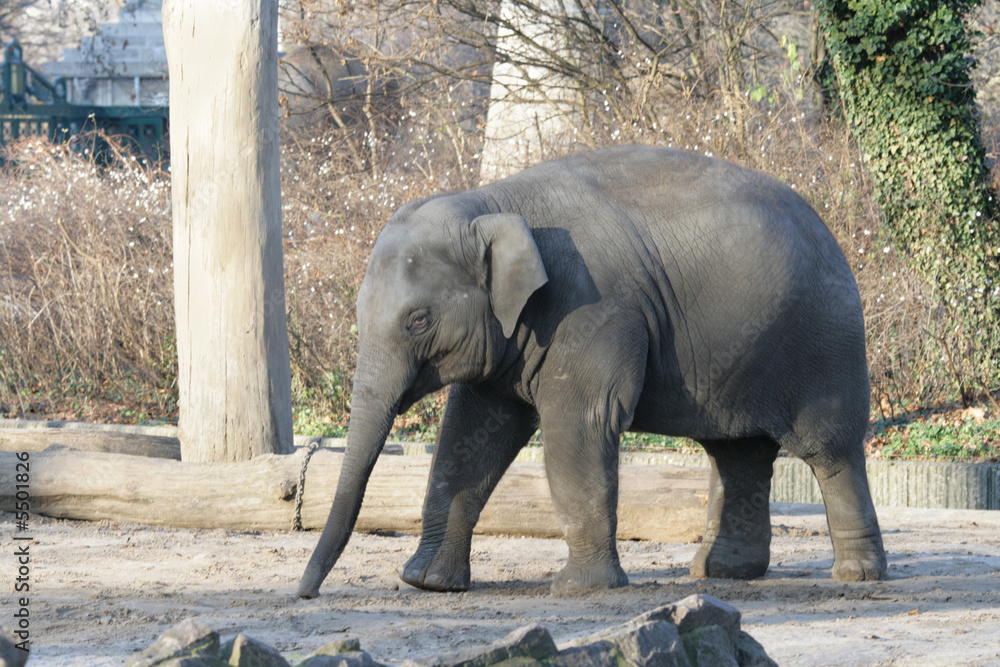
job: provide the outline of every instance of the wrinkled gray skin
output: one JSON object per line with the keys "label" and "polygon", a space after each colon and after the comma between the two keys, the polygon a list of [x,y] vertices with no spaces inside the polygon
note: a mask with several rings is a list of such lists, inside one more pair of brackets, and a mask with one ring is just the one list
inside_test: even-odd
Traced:
{"label": "wrinkled gray skin", "polygon": [[569,549],[568,563],[551,584],[555,594],[627,584],[615,545],[619,436],[626,429],[694,438],[712,458],[707,532],[690,570],[697,577],[754,578],[768,568],[771,527],[768,500],[773,462],[781,446],[811,465],[823,492],[835,554],[833,576],[844,581],[883,578],[887,562],[867,482],[862,441],[868,422],[869,392],[862,310],[857,287],[841,249],[813,210],[789,187],[722,161],[667,149],[628,147],[586,153],[541,165],[481,189],[411,202],[396,213],[377,239],[358,298],[359,352],[346,454],[330,517],[299,585],[299,597],[314,597],[345,546],[361,506],[365,486],[395,416],[432,391],[451,384],[423,511],[423,532],[417,552],[404,567],[402,579],[415,587],[443,591],[467,590],[470,584],[470,545],[474,524],[500,477],[537,428],[543,431],[545,467],[554,503]]}

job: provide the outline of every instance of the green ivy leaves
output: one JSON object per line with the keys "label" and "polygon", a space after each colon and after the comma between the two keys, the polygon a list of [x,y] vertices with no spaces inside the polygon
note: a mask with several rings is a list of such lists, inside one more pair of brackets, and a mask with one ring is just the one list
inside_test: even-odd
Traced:
{"label": "green ivy leaves", "polygon": [[1000,229],[996,194],[992,190],[972,83],[972,38],[965,22],[966,12],[978,5],[978,0],[916,0],[909,2],[888,2],[884,0],[818,0],[817,6],[844,113],[862,150],[877,191],[876,199],[892,242],[929,283],[936,285],[968,333],[990,331],[990,346],[995,348],[1000,314],[997,290],[1000,285]]}

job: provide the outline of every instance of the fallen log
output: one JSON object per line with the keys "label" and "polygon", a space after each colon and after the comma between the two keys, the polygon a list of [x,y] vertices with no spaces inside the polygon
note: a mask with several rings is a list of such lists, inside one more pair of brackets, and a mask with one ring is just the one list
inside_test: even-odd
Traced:
{"label": "fallen log", "polygon": [[0,451],[16,452],[18,451],[39,452],[52,445],[61,445],[85,451],[110,453],[181,460],[179,440],[175,437],[73,428],[13,428],[0,430]]}
{"label": "fallen log", "polygon": [[[305,449],[287,456],[265,455],[248,462],[208,464],[78,450],[56,446],[28,455],[31,512],[59,518],[98,520],[207,529],[259,530],[286,530],[291,528],[296,502],[296,492]],[[618,538],[676,542],[694,541],[703,533],[707,495],[707,471],[671,466],[625,466],[621,467]],[[381,456],[369,482],[356,530],[418,533],[431,456]],[[551,504],[543,463],[515,462],[501,481],[477,525],[476,533],[556,537],[562,535]],[[323,527],[330,509],[344,455],[322,449],[315,451],[308,464],[301,508],[302,526],[309,530]],[[0,452],[0,510],[13,511],[15,503],[16,453]]]}
{"label": "fallen log", "polygon": [[41,429],[82,430],[173,437],[177,437],[177,427],[169,424],[151,425],[107,423],[70,421],[16,419],[0,418],[0,429],[4,430],[27,429]]}
{"label": "fallen log", "polygon": [[[92,424],[81,422],[35,422],[0,419],[0,451],[17,452],[39,452],[51,445],[61,445],[79,450],[181,460],[180,442],[176,435],[176,427],[162,426],[149,427],[111,424]],[[296,435],[293,442],[298,446],[306,447],[312,444],[343,452],[346,439],[314,436]],[[383,454],[403,454],[403,444],[390,442],[383,447]]]}

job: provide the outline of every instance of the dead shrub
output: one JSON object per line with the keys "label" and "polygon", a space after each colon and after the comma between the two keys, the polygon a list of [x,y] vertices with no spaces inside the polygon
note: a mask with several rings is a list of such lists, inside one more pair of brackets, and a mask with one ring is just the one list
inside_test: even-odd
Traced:
{"label": "dead shrub", "polygon": [[54,146],[34,138],[11,146],[0,191],[8,206],[0,218],[0,252],[3,256],[0,319],[0,398],[4,412],[11,415],[56,414],[87,415],[100,404],[113,406],[128,418],[164,418],[176,412],[170,228],[169,181],[166,174],[112,148],[111,162],[103,167],[63,145]]}

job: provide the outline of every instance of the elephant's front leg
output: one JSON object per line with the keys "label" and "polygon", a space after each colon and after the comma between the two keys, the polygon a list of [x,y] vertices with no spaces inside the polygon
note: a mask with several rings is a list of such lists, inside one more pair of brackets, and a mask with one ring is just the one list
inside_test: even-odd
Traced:
{"label": "elephant's front leg", "polygon": [[568,562],[552,583],[552,593],[559,595],[599,588],[613,588],[628,585],[628,578],[620,565],[616,544],[618,485],[618,419],[581,405],[575,409],[564,406],[541,412],[546,471],[555,508],[569,549]]}
{"label": "elephant's front leg", "polygon": [[401,577],[405,582],[419,588],[438,591],[465,591],[470,587],[470,550],[473,531],[482,510],[501,477],[537,427],[537,416],[532,408],[465,385],[452,385],[433,459],[423,514],[422,536],[417,551],[404,567]]}

